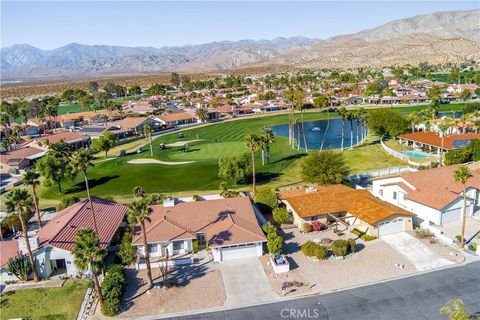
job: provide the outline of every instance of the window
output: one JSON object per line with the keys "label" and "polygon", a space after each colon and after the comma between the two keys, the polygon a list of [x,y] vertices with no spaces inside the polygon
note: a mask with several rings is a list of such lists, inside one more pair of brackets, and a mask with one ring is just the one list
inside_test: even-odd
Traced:
{"label": "window", "polygon": [[397,192],[393,192],[393,199],[396,200],[397,200]]}
{"label": "window", "polygon": [[180,250],[184,249],[184,241],[174,241],[173,244],[173,249],[176,250]]}
{"label": "window", "polygon": [[152,244],[148,245],[148,248],[150,253],[154,253],[158,252],[158,248],[157,244]]}
{"label": "window", "polygon": [[379,192],[379,196],[383,197],[383,189],[380,189]]}

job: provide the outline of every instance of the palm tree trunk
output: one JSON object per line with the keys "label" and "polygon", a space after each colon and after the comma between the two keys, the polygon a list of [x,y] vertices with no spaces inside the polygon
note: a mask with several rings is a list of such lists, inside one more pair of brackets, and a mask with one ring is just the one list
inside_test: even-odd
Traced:
{"label": "palm tree trunk", "polygon": [[150,151],[151,157],[153,157],[153,150],[152,141],[152,137],[150,133],[149,135]]}
{"label": "palm tree trunk", "polygon": [[265,165],[265,149],[263,148],[262,147],[261,152],[262,165]]}
{"label": "palm tree trunk", "polygon": [[37,220],[38,226],[40,230],[41,228],[41,219],[39,207],[39,203],[38,198],[36,194],[36,189],[35,185],[32,185],[32,192],[34,200],[35,209]]}
{"label": "palm tree trunk", "polygon": [[145,260],[146,260],[147,272],[148,282],[148,286],[150,289],[153,285],[152,275],[150,262],[150,258],[147,240],[146,233],[145,224],[143,220],[141,223],[140,223],[143,241]]}
{"label": "palm tree trunk", "polygon": [[360,136],[359,134],[360,122],[358,118],[357,117],[356,124],[357,124],[356,127],[356,141],[357,145],[359,144],[359,140]]}
{"label": "palm tree trunk", "polygon": [[466,187],[464,184],[463,197],[463,213],[462,226],[461,237],[461,241],[460,246],[463,251],[465,244],[465,234],[466,216],[466,208],[467,204],[466,195]]}
{"label": "palm tree trunk", "polygon": [[299,151],[300,147],[300,125],[297,124],[297,151]]}
{"label": "palm tree trunk", "polygon": [[308,153],[308,149],[307,144],[306,136],[304,124],[304,118],[303,109],[301,112],[301,116],[302,126],[303,136],[305,152]]}
{"label": "palm tree trunk", "polygon": [[342,135],[341,140],[341,151],[345,150],[344,149],[344,134],[345,120],[346,119],[342,118],[342,126],[341,137]]}
{"label": "palm tree trunk", "polygon": [[32,253],[31,247],[29,242],[28,231],[28,226],[25,221],[20,211],[19,213],[18,213],[21,224],[23,234],[25,243],[27,250],[31,266],[32,266],[32,271],[34,279],[35,282],[39,282],[39,278],[34,257]]}
{"label": "palm tree trunk", "polygon": [[442,133],[441,145],[440,152],[440,157],[439,166],[442,166],[443,164],[443,154],[444,150],[443,152],[444,144],[444,133]]}
{"label": "palm tree trunk", "polygon": [[88,199],[93,220],[94,228],[95,233],[98,238],[99,236],[96,220],[93,204],[91,198],[89,188],[88,178],[86,172],[84,172],[84,176],[87,194]]}
{"label": "palm tree trunk", "polygon": [[252,182],[253,192],[253,196],[255,196],[256,192],[256,172],[255,155],[255,151],[252,147],[251,151],[252,163]]}
{"label": "palm tree trunk", "polygon": [[327,109],[327,125],[323,136],[322,139],[320,150],[321,152],[323,149],[324,143],[328,132],[329,126],[329,109]]}
{"label": "palm tree trunk", "polygon": [[350,120],[350,138],[351,142],[350,145],[350,149],[353,149],[353,122],[354,121]]}
{"label": "palm tree trunk", "polygon": [[99,283],[98,278],[96,271],[92,270],[92,274],[95,290],[97,297],[101,306],[103,305],[104,301],[104,300],[103,296],[101,292],[101,288]]}

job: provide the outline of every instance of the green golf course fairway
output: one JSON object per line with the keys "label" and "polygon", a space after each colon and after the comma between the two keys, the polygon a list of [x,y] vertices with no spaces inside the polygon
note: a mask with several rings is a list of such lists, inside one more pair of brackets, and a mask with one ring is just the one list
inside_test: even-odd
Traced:
{"label": "green golf course fairway", "polygon": [[[228,156],[249,152],[242,141],[248,133],[259,131],[266,126],[288,122],[288,114],[278,114],[271,116],[257,116],[198,127],[182,131],[185,138],[178,138],[176,132],[157,137],[153,144],[154,154],[153,159],[170,162],[194,161],[193,163],[177,165],[151,164],[129,164],[128,161],[134,159],[151,159],[148,145],[144,147],[142,153],[117,158],[118,151],[109,154],[112,159],[96,162],[95,167],[87,171],[92,194],[99,196],[117,196],[123,198],[130,198],[133,187],[140,185],[149,193],[156,192],[169,194],[178,192],[218,190],[219,185],[223,180],[218,177],[218,158]],[[298,151],[290,148],[286,137],[276,137],[276,142],[271,145],[271,162],[262,166],[260,152],[257,152],[257,180],[260,185],[266,183],[270,186],[281,186],[290,181],[284,173],[295,172],[296,161],[304,155],[303,150]],[[405,165],[401,161],[388,155],[376,145],[365,145],[349,150],[346,159],[353,172],[359,172],[392,166]],[[82,197],[86,195],[83,178],[79,176],[73,179],[67,179],[62,182],[62,193],[58,193],[57,186],[41,187],[41,198],[55,200],[74,195]],[[160,142],[165,144],[198,139],[202,140],[188,143],[185,152],[183,147],[169,147],[162,151],[158,150]],[[305,112],[305,121],[323,119],[329,116],[333,118],[336,115],[317,112]],[[443,105],[441,111],[462,109],[463,105]],[[249,188],[250,178],[239,182],[238,188]],[[404,111],[420,110],[426,106],[419,107],[409,106],[398,109]],[[145,143],[144,139],[138,143]]]}

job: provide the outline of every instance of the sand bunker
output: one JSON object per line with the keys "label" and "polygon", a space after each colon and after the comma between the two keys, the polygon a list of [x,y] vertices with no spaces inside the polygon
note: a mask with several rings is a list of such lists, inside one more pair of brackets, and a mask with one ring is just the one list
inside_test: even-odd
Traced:
{"label": "sand bunker", "polygon": [[174,143],[168,144],[165,146],[172,147],[177,147],[181,146],[180,147],[185,145],[186,144],[199,141],[203,141],[203,139],[195,139],[197,140],[180,141]]}
{"label": "sand bunker", "polygon": [[134,160],[130,160],[126,163],[133,164],[154,164],[173,165],[182,165],[192,163],[195,161],[172,162],[162,161],[154,159],[132,159]]}

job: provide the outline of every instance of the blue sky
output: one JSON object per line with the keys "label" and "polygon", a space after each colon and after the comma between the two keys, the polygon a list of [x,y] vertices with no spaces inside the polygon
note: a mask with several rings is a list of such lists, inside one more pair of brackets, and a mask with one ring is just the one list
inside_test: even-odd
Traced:
{"label": "blue sky", "polygon": [[44,49],[51,49],[73,42],[85,44],[98,44],[136,46],[152,46],[156,47],[204,43],[213,41],[251,39],[270,39],[280,36],[287,37],[299,35],[312,38],[325,38],[340,34],[352,33],[393,20],[437,11],[479,9],[479,1],[462,2],[456,1],[379,1],[367,2],[359,1],[291,2],[286,1],[278,2],[271,1],[261,2],[211,2],[195,1],[159,2],[117,1],[97,2],[90,1],[76,2],[72,1],[34,2],[1,0],[1,47],[10,46],[17,43],[26,43]]}

